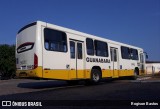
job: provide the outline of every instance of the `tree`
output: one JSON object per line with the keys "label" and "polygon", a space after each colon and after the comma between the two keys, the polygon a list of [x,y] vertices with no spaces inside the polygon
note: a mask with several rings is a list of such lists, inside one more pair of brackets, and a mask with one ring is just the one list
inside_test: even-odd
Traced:
{"label": "tree", "polygon": [[15,60],[16,62],[15,55],[15,45],[11,45],[3,44],[5,45],[0,45],[0,74],[4,77],[11,77],[14,73],[15,75],[16,68],[16,64]]}

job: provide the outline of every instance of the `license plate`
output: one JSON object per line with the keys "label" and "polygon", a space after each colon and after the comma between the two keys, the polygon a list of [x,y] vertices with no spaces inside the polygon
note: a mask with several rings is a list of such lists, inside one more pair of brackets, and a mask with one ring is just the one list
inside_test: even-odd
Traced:
{"label": "license plate", "polygon": [[27,73],[26,72],[22,72],[18,75],[21,76],[27,76]]}

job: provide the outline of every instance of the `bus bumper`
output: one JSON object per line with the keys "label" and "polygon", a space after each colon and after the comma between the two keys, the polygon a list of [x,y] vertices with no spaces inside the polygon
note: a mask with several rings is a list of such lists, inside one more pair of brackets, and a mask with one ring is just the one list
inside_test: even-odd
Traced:
{"label": "bus bumper", "polygon": [[32,77],[30,78],[35,77],[42,78],[42,67],[37,67],[36,69],[30,70],[17,70],[16,72],[16,76],[20,78],[23,77],[23,78],[27,78]]}

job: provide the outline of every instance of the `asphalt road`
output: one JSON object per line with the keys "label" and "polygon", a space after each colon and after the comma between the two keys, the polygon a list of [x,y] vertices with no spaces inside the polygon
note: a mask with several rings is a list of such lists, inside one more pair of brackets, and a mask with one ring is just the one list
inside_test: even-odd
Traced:
{"label": "asphalt road", "polygon": [[[0,100],[12,100],[29,101],[27,100],[36,101],[41,101],[45,106],[49,106],[74,105],[74,106],[79,105],[76,107],[85,107],[92,106],[92,108],[98,106],[99,109],[102,105],[101,109],[109,106],[119,108],[117,107],[126,106],[131,106],[131,102],[153,102],[158,103],[158,106],[149,106],[149,108],[156,108],[158,109],[160,106],[160,80],[158,79],[146,78],[143,79],[133,80],[116,80],[104,82],[99,83],[101,84],[95,85],[87,86],[83,84],[83,82],[77,85],[70,86],[64,81],[41,80],[32,80],[24,79],[8,80],[0,81]],[[138,107],[134,105],[131,107],[136,108]],[[146,108],[147,107],[141,106],[142,108]]]}

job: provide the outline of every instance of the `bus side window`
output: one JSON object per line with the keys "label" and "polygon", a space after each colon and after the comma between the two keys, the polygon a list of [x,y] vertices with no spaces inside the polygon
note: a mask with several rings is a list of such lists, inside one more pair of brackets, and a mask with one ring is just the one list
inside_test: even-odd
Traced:
{"label": "bus side window", "polygon": [[114,51],[114,62],[117,62],[117,52],[115,48]]}
{"label": "bus side window", "polygon": [[45,43],[45,47],[48,51],[49,49],[49,42],[46,41]]}
{"label": "bus side window", "polygon": [[122,59],[130,59],[130,49],[128,47],[122,46],[121,47],[121,51]]}
{"label": "bus side window", "polygon": [[71,41],[70,42],[70,57],[71,59],[75,59],[75,42]]}
{"label": "bus side window", "polygon": [[82,43],[77,43],[77,51],[78,59],[82,59]]}
{"label": "bus side window", "polygon": [[117,52],[115,48],[111,48],[110,51],[111,57],[111,61],[117,62]]}
{"label": "bus side window", "polygon": [[44,31],[44,42],[45,46],[44,44],[46,50],[52,51],[63,52],[67,52],[67,37],[66,33],[59,31],[47,28],[45,28]]}
{"label": "bus side window", "polygon": [[99,56],[108,57],[108,46],[106,42],[102,42],[102,41],[95,40],[94,42],[95,46],[95,50],[96,56]]}
{"label": "bus side window", "polygon": [[138,55],[138,50],[130,48],[132,49],[130,49],[131,53],[131,56],[132,60],[139,60]]}
{"label": "bus side window", "polygon": [[86,42],[87,54],[90,55],[94,55],[94,49],[93,40],[89,38],[86,38]]}

